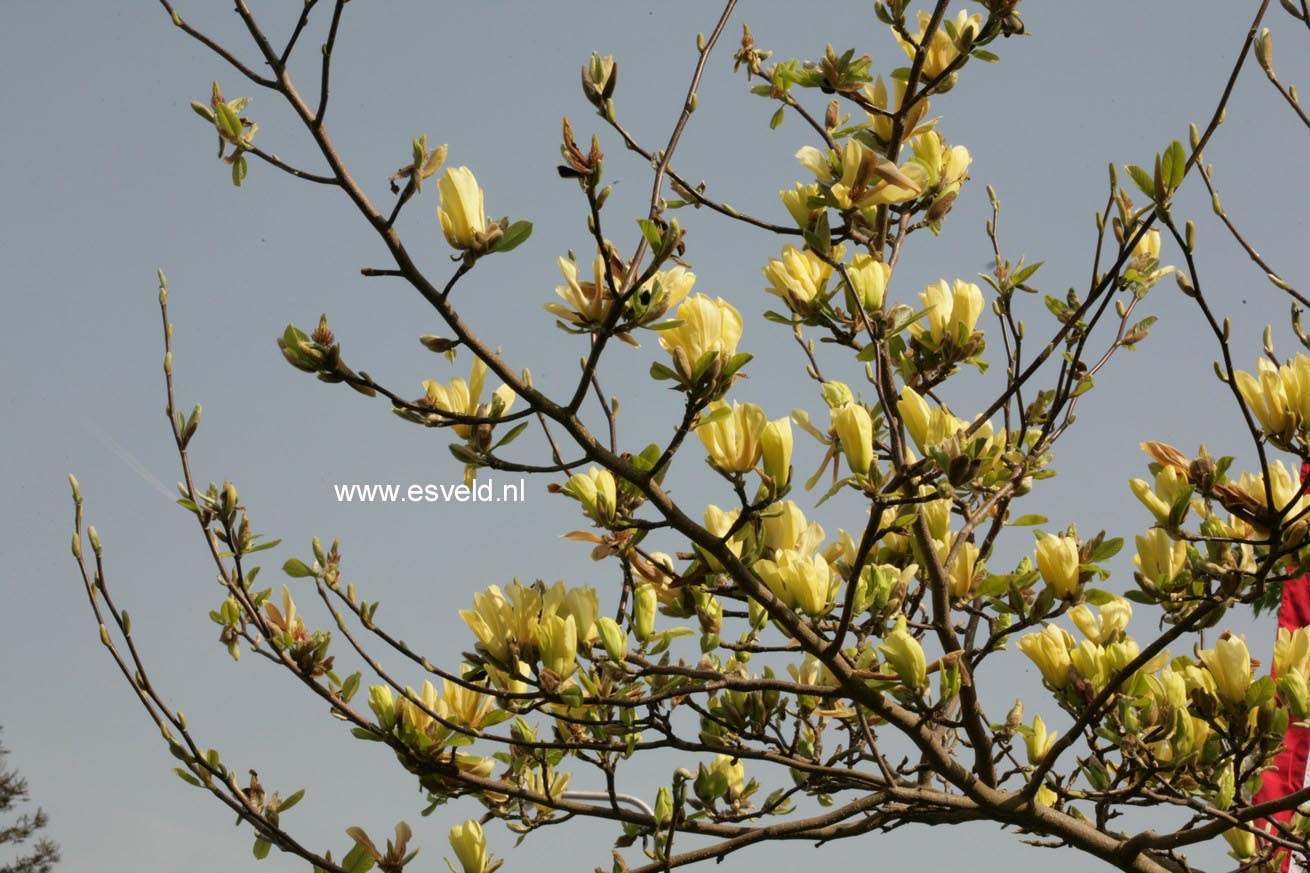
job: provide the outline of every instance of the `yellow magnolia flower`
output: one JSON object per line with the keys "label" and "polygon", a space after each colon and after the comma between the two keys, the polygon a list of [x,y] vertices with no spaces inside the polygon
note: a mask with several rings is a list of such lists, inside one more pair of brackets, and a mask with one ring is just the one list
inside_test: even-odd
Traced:
{"label": "yellow magnolia flower", "polygon": [[617,486],[612,474],[607,470],[590,467],[586,473],[574,474],[562,488],[563,492],[577,499],[581,504],[585,515],[601,525],[608,524],[615,519],[617,504]]}
{"label": "yellow magnolia flower", "polygon": [[[792,311],[802,314],[808,312],[817,299],[821,300],[825,295],[833,267],[808,248],[803,250],[793,245],[786,245],[780,259],[772,259],[762,270],[769,285],[765,290],[780,297]],[[831,252],[832,260],[840,260],[844,254],[844,247],[839,245]]]}
{"label": "yellow magnolia flower", "polygon": [[1265,433],[1277,436],[1285,436],[1292,430],[1297,421],[1289,406],[1278,368],[1268,360],[1262,358],[1257,363],[1257,378],[1244,371],[1236,372],[1238,389]]}
{"label": "yellow magnolia flower", "polygon": [[449,244],[455,249],[476,251],[486,247],[487,224],[483,203],[483,193],[471,171],[465,166],[448,168],[438,181],[438,189],[440,197],[439,216],[443,232]]}
{"label": "yellow magnolia flower", "polygon": [[1107,649],[1089,640],[1085,640],[1077,644],[1069,654],[1073,669],[1097,693],[1105,687],[1113,671],[1113,667],[1107,656]]}
{"label": "yellow magnolia flower", "polygon": [[596,590],[589,586],[583,586],[565,590],[564,582],[560,581],[548,589],[543,605],[543,614],[551,610],[557,611],[559,615],[573,618],[578,639],[582,641],[590,641],[596,638],[596,623],[599,610],[599,604]]}
{"label": "yellow magnolia flower", "polygon": [[735,797],[741,794],[745,786],[745,779],[744,766],[739,759],[734,759],[728,755],[717,755],[713,762],[707,768],[710,773],[721,775],[726,782],[727,787],[726,792],[729,797]]}
{"label": "yellow magnolia flower", "polygon": [[[960,48],[947,31],[944,21],[934,32],[930,43],[925,49],[922,75],[929,80],[943,73],[961,54]],[[969,45],[981,31],[983,22],[981,12],[971,16],[962,9],[951,23],[961,43]],[[924,34],[931,19],[931,14],[921,10],[918,14],[919,31],[907,40],[897,31],[893,31],[898,42],[912,62],[923,42]]]}
{"label": "yellow magnolia flower", "polygon": [[709,408],[711,415],[721,409],[730,409],[728,413],[698,427],[696,431],[709,454],[712,465],[724,473],[744,473],[753,469],[760,459],[763,451],[762,436],[768,422],[765,414],[761,408],[753,404],[738,404],[735,400],[730,408],[720,399],[710,404]]}
{"label": "yellow magnolia flower", "polygon": [[921,453],[928,448],[937,446],[954,434],[965,427],[965,423],[939,408],[931,408],[921,395],[907,384],[902,390],[897,407],[909,435]]}
{"label": "yellow magnolia flower", "polygon": [[[1113,674],[1123,669],[1140,654],[1140,648],[1136,641],[1128,638],[1108,644],[1104,648],[1108,674]],[[1165,661],[1156,657],[1156,669],[1163,665]]]}
{"label": "yellow magnolia flower", "polygon": [[601,616],[596,621],[598,633],[606,651],[610,658],[616,661],[623,661],[627,653],[627,634],[616,621],[606,616]]}
{"label": "yellow magnolia flower", "polygon": [[1041,631],[1028,634],[1018,640],[1018,648],[1035,663],[1048,685],[1057,690],[1062,690],[1069,685],[1069,671],[1073,665],[1068,651],[1073,647],[1072,637],[1064,630],[1052,625],[1046,625]]}
{"label": "yellow magnolia flower", "polygon": [[[727,536],[739,517],[740,511],[736,509],[725,511],[712,504],[707,506],[704,516],[704,525],[707,530],[716,537],[721,539]],[[733,555],[740,557],[743,546],[743,535],[740,531],[725,543],[726,547]],[[706,553],[705,556],[711,568],[719,572],[723,569],[718,561]]]}
{"label": "yellow magnolia flower", "polygon": [[887,634],[878,648],[882,652],[902,683],[917,691],[927,687],[926,660],[921,644],[908,630],[905,615],[899,615],[892,631]]}
{"label": "yellow magnolia flower", "polygon": [[940,134],[934,130],[917,137],[910,142],[914,155],[911,161],[923,168],[926,183],[924,188],[936,188],[941,195],[958,191],[967,174],[972,158],[964,146],[948,146]]}
{"label": "yellow magnolia flower", "polygon": [[837,434],[843,452],[846,456],[851,472],[860,476],[867,476],[874,464],[873,433],[873,424],[872,417],[868,410],[860,404],[850,403],[831,410],[832,424]]}
{"label": "yellow magnolia flower", "polygon": [[1040,716],[1035,716],[1031,730],[1025,734],[1025,740],[1029,762],[1035,766],[1041,763],[1054,744],[1059,735],[1057,732],[1048,732],[1046,726]]}
{"label": "yellow magnolia flower", "polygon": [[432,717],[431,713],[435,713],[445,720],[446,716],[441,710],[441,703],[434,685],[425,679],[421,691],[417,692],[412,688],[405,689],[407,696],[397,699],[395,707],[398,719],[407,727],[439,743],[449,734],[448,728]]}
{"label": "yellow magnolia flower", "polygon": [[659,271],[638,289],[637,298],[650,297],[649,301],[642,305],[647,318],[657,317],[686,299],[694,285],[696,278],[694,273],[681,266],[676,266],[666,271]]}
{"label": "yellow magnolia flower", "polygon": [[900,167],[878,155],[857,140],[849,139],[839,150],[826,152],[811,146],[802,147],[796,154],[797,160],[814,174],[822,186],[827,188],[840,209],[866,208],[912,200],[922,192],[926,178],[923,167],[910,163]]}
{"label": "yellow magnolia flower", "polygon": [[592,281],[579,281],[577,263],[569,258],[559,258],[558,263],[566,284],[556,288],[555,293],[565,302],[561,303],[552,302],[545,305],[547,310],[566,322],[581,326],[596,326],[604,322],[612,302],[606,280],[606,269],[604,256],[597,254],[592,262]]}
{"label": "yellow magnolia flower", "polygon": [[[961,546],[950,566],[946,568],[949,593],[955,601],[966,601],[971,599],[978,585],[985,575],[985,568],[978,564],[979,547],[971,542],[965,542]],[[939,548],[940,557],[944,559],[949,551],[943,543]]]}
{"label": "yellow magnolia flower", "polygon": [[[897,78],[893,82],[896,97],[894,109],[889,103],[887,88],[882,76],[878,75],[873,84],[864,86],[863,93],[872,106],[885,111],[881,113],[868,113],[870,126],[869,130],[880,144],[890,144],[893,131],[892,113],[900,109],[904,103],[906,87],[906,81]],[[936,119],[920,124],[930,107],[928,99],[919,99],[909,111],[903,123],[904,139],[908,140],[933,128]]]}
{"label": "yellow magnolia flower", "polygon": [[1087,639],[1099,644],[1105,645],[1117,641],[1126,629],[1132,615],[1132,606],[1126,599],[1117,597],[1099,607],[1099,616],[1086,603],[1080,604],[1069,611],[1070,618]]}
{"label": "yellow magnolia flower", "polygon": [[388,730],[396,723],[396,701],[391,688],[387,685],[374,685],[369,688],[368,704],[377,719],[379,724],[383,729]]}
{"label": "yellow magnolia flower", "polygon": [[1298,353],[1295,358],[1278,367],[1264,357],[1257,361],[1257,371],[1255,377],[1244,371],[1236,372],[1236,386],[1265,434],[1285,445],[1295,435],[1310,429],[1310,357]]}
{"label": "yellow magnolia flower", "polygon": [[462,868],[462,873],[484,873],[487,860],[485,837],[481,825],[475,820],[469,820],[450,829],[449,841]]}
{"label": "yellow magnolia flower", "polygon": [[926,311],[927,330],[918,323],[910,324],[910,330],[913,336],[928,345],[939,349],[947,340],[959,347],[963,346],[973,333],[984,306],[984,299],[981,291],[977,285],[957,279],[950,286],[943,280],[927,287],[918,295]]}
{"label": "yellow magnolia flower", "polygon": [[793,435],[789,418],[785,417],[768,422],[760,436],[764,473],[772,481],[774,489],[773,494],[789,483],[793,445]]}
{"label": "yellow magnolia flower", "polygon": [[821,388],[822,397],[831,410],[855,402],[854,392],[845,383],[833,380],[822,383]]}
{"label": "yellow magnolia flower", "polygon": [[263,606],[267,616],[268,624],[277,632],[277,636],[290,638],[293,643],[305,642],[310,639],[310,635],[301,616],[297,614],[297,608],[287,586],[282,585],[282,610],[278,609],[271,599],[264,602]]}
{"label": "yellow magnolia flower", "polygon": [[1035,554],[1037,566],[1042,579],[1053,589],[1057,597],[1070,600],[1077,595],[1080,587],[1080,559],[1078,542],[1075,538],[1064,536],[1053,536],[1047,535],[1037,541]]}
{"label": "yellow magnolia flower", "polygon": [[1167,523],[1174,503],[1185,492],[1191,494],[1191,487],[1185,473],[1172,466],[1162,466],[1154,481],[1154,486],[1141,479],[1130,480],[1130,487],[1134,494],[1151,512],[1159,523]]}
{"label": "yellow magnolia flower", "polygon": [[436,710],[442,717],[474,729],[481,728],[485,720],[494,710],[494,697],[489,693],[483,693],[456,683],[448,679],[443,679],[443,696],[437,701]]}
{"label": "yellow magnolia flower", "polygon": [[[474,357],[468,382],[457,376],[446,385],[429,379],[423,382],[427,403],[433,408],[450,413],[478,417],[503,416],[508,412],[516,396],[508,386],[502,385],[494,390],[491,401],[486,405],[481,402],[487,371],[486,365],[481,358]],[[463,440],[472,436],[474,424],[452,424],[452,428]]]}
{"label": "yellow magnolia flower", "polygon": [[[1128,265],[1129,278],[1148,285],[1153,284],[1164,276],[1175,272],[1175,266],[1158,266],[1158,261],[1161,249],[1161,235],[1158,229],[1150,229],[1139,239],[1132,252],[1132,257]],[[1157,263],[1157,267],[1149,273],[1145,272],[1148,265],[1153,262]]]}
{"label": "yellow magnolia flower", "polygon": [[[950,528],[951,502],[947,497],[933,500],[927,500],[918,504],[919,513],[923,516],[927,525],[931,538],[942,543],[947,540]],[[922,498],[934,493],[934,489],[926,485],[921,485],[918,490],[918,496]]]}
{"label": "yellow magnolia flower", "polygon": [[811,207],[810,203],[821,196],[820,187],[816,184],[804,185],[797,183],[793,189],[778,192],[785,207],[797,226],[803,229],[809,227],[813,214],[817,209]]}
{"label": "yellow magnolia flower", "polygon": [[633,592],[633,618],[631,626],[634,636],[640,641],[647,641],[654,633],[654,626],[658,600],[654,584],[647,582],[642,582],[635,586]]}
{"label": "yellow magnolia flower", "polygon": [[761,559],[754,564],[752,569],[775,596],[791,609],[813,616],[822,615],[829,607],[833,578],[829,565],[820,554],[805,558],[794,550],[778,550],[774,560]]}
{"label": "yellow magnolia flower", "polygon": [[[543,778],[542,768],[538,766],[525,767],[522,773],[522,786],[525,790],[552,800],[559,799],[566,789],[571,779],[571,773],[559,773],[549,767],[545,767],[546,773]],[[536,804],[536,808],[543,812],[550,812],[551,808],[542,804]]]}
{"label": "yellow magnolia flower", "polygon": [[1228,635],[1217,640],[1214,648],[1200,651],[1201,660],[1214,681],[1215,689],[1220,697],[1231,704],[1239,705],[1244,703],[1246,693],[1252,681],[1252,668],[1250,655],[1243,637]]}
{"label": "yellow magnolia flower", "polygon": [[1165,530],[1158,528],[1153,528],[1144,535],[1136,537],[1137,553],[1134,558],[1134,562],[1143,576],[1155,584],[1168,585],[1186,566],[1186,545],[1181,541],[1174,542]]}
{"label": "yellow magnolia flower", "polygon": [[1277,677],[1277,687],[1279,698],[1297,720],[1305,720],[1310,713],[1310,685],[1302,674],[1297,672],[1290,672]]}
{"label": "yellow magnolia flower", "polygon": [[673,356],[681,371],[685,360],[684,378],[690,378],[692,369],[705,355],[713,353],[725,358],[735,354],[742,332],[743,323],[739,312],[722,298],[712,299],[700,293],[684,301],[678,308],[676,318],[683,324],[660,332],[659,341],[662,347]]}
{"label": "yellow magnolia flower", "polygon": [[[1274,502],[1266,508],[1270,513],[1283,512],[1285,518],[1296,519],[1284,531],[1285,544],[1298,542],[1306,536],[1307,516],[1310,512],[1310,500],[1302,491],[1300,483],[1278,459],[1269,464],[1269,486]],[[1265,506],[1265,477],[1245,471],[1236,484],[1237,491],[1245,494],[1246,499],[1257,506]],[[1269,533],[1260,526],[1252,524],[1261,536]]]}
{"label": "yellow magnolia flower", "polygon": [[540,594],[533,589],[525,587],[516,582],[509,586],[509,598],[495,584],[483,591],[474,594],[472,610],[461,610],[460,615],[490,655],[504,665],[511,661],[510,643],[515,642],[521,646],[526,643],[535,643],[537,622],[540,610]]}
{"label": "yellow magnolia flower", "polygon": [[823,542],[825,535],[823,528],[815,522],[808,522],[799,506],[791,500],[771,505],[761,514],[763,543],[776,551],[792,550],[801,558],[809,558]]}
{"label": "yellow magnolia flower", "polygon": [[1274,648],[1274,673],[1281,678],[1295,673],[1303,678],[1310,678],[1310,628],[1299,627],[1294,630],[1279,628]]}
{"label": "yellow magnolia flower", "polygon": [[568,679],[577,669],[576,659],[578,636],[576,624],[572,615],[564,617],[558,614],[543,617],[539,624],[537,632],[543,667],[553,672],[560,681]]}
{"label": "yellow magnolia flower", "polygon": [[516,580],[503,591],[496,584],[473,596],[473,609],[460,611],[461,617],[477,637],[482,648],[500,664],[519,671],[519,659],[528,663],[534,661],[539,650],[540,623],[556,616],[573,621],[575,639],[593,639],[598,602],[594,589],[587,587],[568,590],[562,581],[542,590],[538,587],[523,586]]}
{"label": "yellow magnolia flower", "polygon": [[866,312],[874,312],[882,307],[892,271],[891,266],[868,255],[862,253],[854,256],[846,271],[850,279],[854,300],[858,302]]}

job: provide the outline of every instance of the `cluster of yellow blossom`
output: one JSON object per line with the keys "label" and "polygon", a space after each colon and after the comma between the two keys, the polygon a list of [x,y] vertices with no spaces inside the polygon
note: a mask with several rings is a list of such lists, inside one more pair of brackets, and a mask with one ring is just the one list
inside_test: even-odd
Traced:
{"label": "cluster of yellow blossom", "polygon": [[975,284],[956,279],[951,285],[943,280],[924,288],[919,297],[926,312],[924,316],[926,327],[917,322],[910,325],[910,332],[920,344],[935,350],[941,350],[948,342],[956,348],[964,348],[973,334],[984,305],[984,299],[980,288]]}
{"label": "cluster of yellow blossom", "polygon": [[[1126,675],[1123,671],[1142,654],[1138,644],[1126,634],[1133,608],[1125,599],[1113,598],[1102,604],[1097,613],[1085,603],[1070,610],[1070,617],[1085,639],[1077,642],[1069,632],[1050,624],[1019,639],[1018,646],[1038,668],[1046,684],[1075,709],[1114,682],[1116,689],[1130,705],[1117,709],[1121,729],[1155,736],[1148,746],[1157,763],[1178,766],[1192,760],[1228,732],[1240,736],[1268,722],[1271,736],[1280,736],[1289,715],[1302,719],[1310,709],[1310,629],[1281,630],[1275,646],[1274,670],[1278,682],[1257,678],[1245,639],[1224,632],[1211,648],[1199,651],[1197,661],[1182,656],[1171,660],[1167,651],[1157,653]],[[1022,728],[1029,740],[1030,759],[1035,765],[1050,747],[1040,740],[1045,727]]]}
{"label": "cluster of yellow blossom", "polygon": [[1242,371],[1236,373],[1236,386],[1255,417],[1262,432],[1278,445],[1286,448],[1291,447],[1298,436],[1302,441],[1310,430],[1310,358],[1299,352],[1294,358],[1279,366],[1264,358],[1258,360],[1255,375]]}
{"label": "cluster of yellow blossom", "polygon": [[750,403],[740,404],[734,401],[730,407],[722,400],[711,402],[706,420],[697,427],[697,432],[708,453],[711,466],[727,475],[747,473],[763,461],[763,472],[776,491],[789,481],[793,439],[789,418],[770,421],[760,407]]}
{"label": "cluster of yellow blossom", "polygon": [[[922,75],[928,79],[933,79],[943,74],[963,53],[967,52],[973,41],[982,32],[983,18],[981,12],[970,15],[962,9],[954,18],[936,29],[923,55]],[[897,40],[910,59],[914,59],[923,45],[924,35],[932,16],[927,11],[920,11],[917,17],[919,32],[907,39],[897,31],[893,31]]]}
{"label": "cluster of yellow blossom", "polygon": [[951,483],[958,486],[984,477],[997,468],[997,464],[1005,450],[1007,439],[1006,431],[995,432],[990,421],[983,421],[969,437],[964,436],[969,424],[940,407],[933,407],[916,391],[907,385],[902,390],[897,407],[907,432],[920,452],[926,454],[935,451],[941,451],[947,457],[946,472]]}
{"label": "cluster of yellow blossom", "polygon": [[[594,330],[602,326],[610,315],[615,298],[611,291],[611,282],[619,288],[626,275],[616,257],[608,262],[599,252],[593,259],[591,281],[584,281],[579,278],[578,264],[570,258],[558,258],[558,264],[565,281],[564,285],[556,287],[555,292],[562,302],[549,302],[543,307],[565,324],[581,332]],[[635,292],[632,299],[640,304],[639,323],[645,324],[661,316],[688,296],[696,280],[695,274],[680,265],[666,271],[658,271]],[[626,331],[615,335],[631,344],[637,344]]]}
{"label": "cluster of yellow blossom", "polygon": [[[426,401],[434,408],[452,414],[477,417],[502,416],[508,412],[515,398],[515,394],[508,386],[502,385],[494,390],[490,402],[484,404],[481,399],[488,369],[482,359],[475,356],[471,368],[469,380],[457,377],[445,384],[431,380],[423,381]],[[473,435],[474,424],[460,423],[451,427],[461,438],[468,439]],[[444,419],[434,415],[434,422],[439,423]]]}
{"label": "cluster of yellow blossom", "polygon": [[[575,670],[578,643],[597,639],[596,621],[599,607],[596,592],[590,587],[567,589],[562,581],[550,586],[524,586],[515,581],[503,591],[495,584],[474,595],[473,608],[459,613],[478,639],[478,647],[489,657],[488,673],[497,687],[512,691],[530,691],[525,679],[531,675],[528,668],[540,661],[539,680],[557,685],[568,679]],[[548,681],[543,672],[548,670],[552,677]]]}

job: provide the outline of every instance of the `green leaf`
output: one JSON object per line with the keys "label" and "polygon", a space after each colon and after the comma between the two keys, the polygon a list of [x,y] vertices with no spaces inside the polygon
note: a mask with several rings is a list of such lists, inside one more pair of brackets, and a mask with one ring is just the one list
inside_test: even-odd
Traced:
{"label": "green leaf", "polygon": [[1100,562],[1108,560],[1118,554],[1122,547],[1124,542],[1123,538],[1113,538],[1111,539],[1102,541],[1093,551],[1090,560],[1093,562]]}
{"label": "green leaf", "polygon": [[343,701],[348,703],[357,691],[359,687],[361,678],[361,674],[357,671],[346,678],[343,684],[340,692],[340,696]]}
{"label": "green leaf", "polygon": [[266,839],[260,837],[255,840],[252,851],[255,858],[261,860],[265,859],[269,853],[271,845]]}
{"label": "green leaf", "polygon": [[313,570],[299,559],[292,558],[287,560],[282,567],[283,571],[289,576],[293,578],[299,578],[310,577],[314,575]]}
{"label": "green leaf", "polygon": [[281,538],[273,540],[255,545],[245,551],[247,555],[255,552],[271,549],[277,546],[281,543]]}
{"label": "green leaf", "polygon": [[357,843],[342,860],[341,867],[351,873],[366,873],[373,868],[375,862],[361,844]]}
{"label": "green leaf", "polygon": [[1126,168],[1133,181],[1145,196],[1152,200],[1155,200],[1154,189],[1154,182],[1152,176],[1145,170],[1139,166],[1129,164]]}
{"label": "green leaf", "polygon": [[753,355],[749,353],[740,352],[731,356],[727,361],[724,368],[724,376],[730,376],[739,370],[753,359]]}
{"label": "green leaf", "polygon": [[696,428],[703,427],[728,417],[732,414],[732,408],[725,405],[717,408],[701,416],[695,426]]}
{"label": "green leaf", "polygon": [[662,245],[663,240],[663,236],[658,225],[648,219],[638,219],[637,222],[643,235],[652,248],[657,249]]}
{"label": "green leaf", "polygon": [[1016,286],[1025,283],[1044,263],[1044,261],[1038,261],[1023,268],[1010,277],[1012,285]]}
{"label": "green leaf", "polygon": [[189,784],[197,787],[201,786],[201,782],[183,768],[179,767],[174,769],[174,772],[183,780]]}
{"label": "green leaf", "polygon": [[497,241],[490,247],[489,252],[501,253],[512,251],[528,239],[531,235],[533,228],[532,223],[527,221],[518,221],[511,224]]}
{"label": "green leaf", "polygon": [[1274,680],[1268,676],[1262,676],[1251,684],[1247,691],[1245,698],[1246,706],[1252,708],[1261,706],[1275,697],[1276,687]]}
{"label": "green leaf", "polygon": [[1185,177],[1187,156],[1183,146],[1179,141],[1175,140],[1170,145],[1164,155],[1162,164],[1165,183],[1170,191],[1176,190],[1182,183]]}
{"label": "green leaf", "polygon": [[672,329],[684,325],[686,321],[679,319],[673,319],[653,324],[645,325],[646,329],[657,331],[663,331]]}
{"label": "green leaf", "polygon": [[305,789],[300,789],[282,801],[278,807],[278,812],[282,813],[292,808],[305,796]]}
{"label": "green leaf", "polygon": [[529,422],[522,422],[513,428],[502,438],[492,446],[492,450],[512,443],[529,426]]}
{"label": "green leaf", "polygon": [[239,139],[243,129],[239,116],[232,108],[225,103],[218,103],[214,108],[216,115],[216,124],[220,130],[235,139]]}
{"label": "green leaf", "polygon": [[1085,592],[1086,600],[1093,605],[1099,607],[1114,601],[1117,598],[1112,594],[1103,590],[1094,588],[1088,588]]}
{"label": "green leaf", "polygon": [[783,121],[785,117],[785,107],[779,107],[775,113],[772,116],[769,123],[770,129],[776,129]]}
{"label": "green leaf", "polygon": [[667,366],[658,362],[652,362],[650,369],[650,375],[657,380],[672,380],[676,381],[679,378],[676,372]]}
{"label": "green leaf", "polygon": [[1037,514],[1026,514],[1010,522],[1010,526],[1027,526],[1040,525],[1048,523],[1047,517]]}

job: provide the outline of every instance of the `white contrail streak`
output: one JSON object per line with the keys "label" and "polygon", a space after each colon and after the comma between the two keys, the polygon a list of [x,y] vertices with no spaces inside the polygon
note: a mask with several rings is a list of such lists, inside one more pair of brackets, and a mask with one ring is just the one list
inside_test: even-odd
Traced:
{"label": "white contrail streak", "polygon": [[153,489],[169,500],[174,500],[177,496],[175,492],[166,486],[127,449],[102,428],[98,426],[93,426],[84,421],[79,421],[84,430],[94,437],[107,449],[116,456]]}

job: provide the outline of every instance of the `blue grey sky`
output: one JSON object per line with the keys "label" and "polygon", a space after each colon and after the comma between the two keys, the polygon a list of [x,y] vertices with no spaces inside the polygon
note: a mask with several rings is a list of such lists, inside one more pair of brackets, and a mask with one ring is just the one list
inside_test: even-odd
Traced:
{"label": "blue grey sky", "polygon": [[[214,872],[255,868],[249,838],[215,802],[173,777],[167,750],[102,651],[68,548],[72,513],[65,476],[76,471],[105,545],[109,580],[159,684],[201,740],[284,793],[305,786],[309,796],[286,820],[312,846],[342,850],[351,824],[382,834],[401,818],[415,825],[422,869],[440,869],[447,827],[478,812],[468,800],[421,819],[422,795],[382,747],[362,744],[282,676],[248,657],[233,665],[205,614],[222,600],[193,519],[171,503],[178,471],[165,419],[154,270],[170,277],[178,402],[205,406],[192,456],[198,479],[236,482],[258,529],[285,541],[266,563],[269,582],[286,556],[306,556],[310,536],[342,537],[346,576],[382,607],[377,617],[435,661],[452,666],[473,640],[456,615],[476,590],[520,576],[594,585],[613,604],[612,569],[556,535],[584,522],[536,479],[523,503],[466,506],[338,504],[333,482],[452,482],[460,476],[444,433],[403,425],[383,404],[316,381],[284,364],[273,341],[289,321],[308,328],[326,311],[351,363],[405,394],[418,395],[421,380],[462,373],[419,347],[417,335],[443,332],[425,303],[395,280],[361,278],[360,266],[385,266],[383,250],[340,192],[297,182],[255,161],[239,191],[214,156],[214,135],[187,107],[219,79],[228,97],[251,95],[259,145],[309,169],[320,168],[290,113],[173,28],[157,3],[59,3],[7,0],[0,29],[0,263],[4,263],[3,414],[0,647],[3,741],[46,810],[69,869]],[[718,5],[694,2],[425,3],[349,4],[337,53],[329,128],[354,174],[380,203],[415,134],[450,145],[449,164],[471,166],[485,188],[488,213],[535,221],[535,236],[514,254],[488,259],[456,293],[474,327],[552,391],[572,384],[582,346],[540,309],[559,282],[555,259],[569,249],[587,252],[585,214],[576,187],[555,177],[560,117],[569,114],[581,139],[602,128],[578,89],[578,69],[593,49],[619,59],[619,117],[647,145],[664,143],[695,61],[694,36],[713,27]],[[971,149],[972,176],[940,238],[914,237],[890,293],[902,301],[936,278],[972,277],[989,267],[984,184],[1000,193],[1004,253],[1047,262],[1035,280],[1050,294],[1086,288],[1109,163],[1142,162],[1211,114],[1256,3],[1104,0],[1098,3],[1025,3],[1030,37],[1000,43],[1001,64],[972,64],[957,89],[932,101],[946,139]],[[1217,351],[1197,311],[1166,281],[1143,304],[1162,319],[1149,341],[1108,368],[1056,455],[1061,474],[1028,499],[1053,522],[1130,538],[1150,522],[1125,485],[1145,468],[1137,443],[1149,438],[1250,458],[1233,406],[1209,370]],[[743,20],[778,57],[817,58],[827,42],[868,52],[884,74],[905,60],[866,2],[742,2],[705,78],[698,107],[674,165],[741,210],[786,219],[776,192],[807,176],[791,155],[814,138],[794,117],[770,132],[771,104],[751,95],[730,62]],[[1252,66],[1209,153],[1225,202],[1269,260],[1294,281],[1303,280],[1305,176],[1297,126]],[[785,328],[765,322],[762,266],[780,244],[708,213],[682,213],[698,291],[730,298],[747,316],[742,348],[758,355],[738,393],[779,417],[795,405],[819,408]],[[1233,323],[1238,365],[1253,368],[1265,322],[1288,351],[1285,300],[1223,235],[1192,179],[1179,207],[1200,225],[1202,280]],[[980,824],[937,833],[912,829],[822,849],[828,863],[1000,870],[1057,860]],[[605,379],[623,398],[620,438],[632,450],[666,433],[680,400],[643,374],[660,352],[655,341],[616,350]],[[509,856],[507,869],[574,870],[608,865],[611,830],[579,823],[533,835],[518,850],[500,825],[488,828],[492,851]],[[614,193],[609,233],[630,252],[650,173],[602,131]],[[430,190],[409,205],[400,223],[409,249],[439,279],[451,270]],[[991,709],[999,720],[1017,688],[1032,712],[1060,721],[1025,660],[1016,655],[994,669]],[[189,0],[183,16],[253,58],[230,4]],[[671,478],[676,494],[693,506],[731,499],[704,478],[694,446]],[[725,869],[779,869],[810,857],[807,844],[741,852]],[[676,763],[666,759],[632,765],[632,789],[648,796]],[[995,378],[964,375],[953,401],[970,418]],[[1296,82],[1295,35],[1274,3],[1281,64]],[[853,504],[837,501],[818,515],[831,532],[852,524]],[[1269,648],[1270,623],[1233,618],[1258,652]],[[256,5],[281,34],[296,3]],[[819,454],[798,432],[797,473],[808,476]],[[1035,297],[1028,325],[1040,337],[1053,326]],[[1091,858],[1062,852],[1067,873],[1100,868]],[[1127,548],[1109,588],[1130,586]],[[270,857],[262,870],[304,869],[290,858]],[[1005,546],[1013,556],[1032,545],[1022,530]],[[312,32],[301,46],[311,62],[321,35]],[[1155,616],[1141,614],[1133,627],[1145,635]],[[1201,851],[1221,869],[1220,848]]]}

